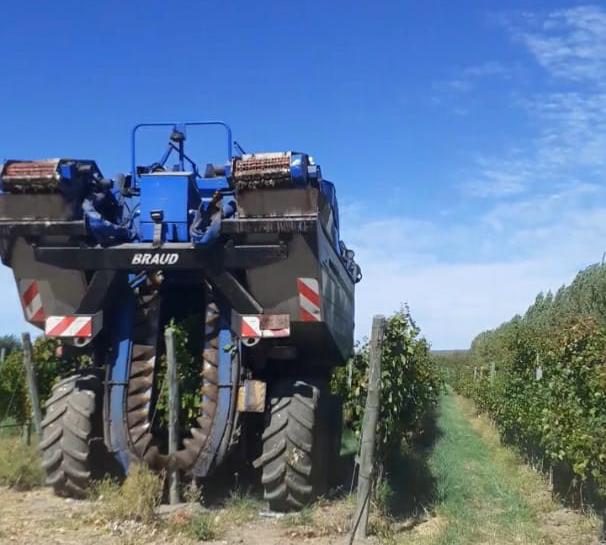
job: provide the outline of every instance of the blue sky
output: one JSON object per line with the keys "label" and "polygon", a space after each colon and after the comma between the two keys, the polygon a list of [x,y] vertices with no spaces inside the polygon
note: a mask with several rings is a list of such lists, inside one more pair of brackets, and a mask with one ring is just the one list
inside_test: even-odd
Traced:
{"label": "blue sky", "polygon": [[[606,9],[599,4],[547,1],[489,1],[293,2],[112,1],[25,1],[3,3],[0,39],[0,158],[68,156],[96,159],[107,176],[129,169],[129,130],[137,121],[221,119],[232,124],[236,137],[249,152],[294,149],[310,152],[338,187],[344,240],[355,249],[366,276],[358,289],[357,333],[363,336],[374,313],[392,311],[405,301],[435,348],[465,347],[480,330],[493,327],[528,306],[538,291],[556,288],[572,279],[576,271],[602,258],[606,243]],[[0,331],[16,332],[25,327],[9,270],[1,270]]]}

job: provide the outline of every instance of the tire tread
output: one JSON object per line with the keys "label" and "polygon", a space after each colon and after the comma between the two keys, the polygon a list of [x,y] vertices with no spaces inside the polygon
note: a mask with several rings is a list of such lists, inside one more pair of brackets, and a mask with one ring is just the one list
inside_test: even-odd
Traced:
{"label": "tire tread", "polygon": [[93,419],[101,386],[99,376],[92,374],[79,374],[65,378],[55,385],[46,405],[47,410],[42,425],[42,439],[39,445],[42,457],[42,465],[47,474],[46,484],[52,487],[58,496],[80,498],[85,497],[91,480],[90,455],[91,451],[90,444],[93,432]]}
{"label": "tire tread", "polygon": [[316,386],[302,381],[289,381],[277,385],[273,393],[268,413],[268,422],[263,435],[263,453],[259,460],[263,468],[262,481],[264,488],[264,496],[272,510],[279,511],[297,510],[310,503],[315,499],[319,488],[316,484],[314,463],[317,458],[313,453],[319,446],[314,435],[318,413],[318,402],[320,391]]}

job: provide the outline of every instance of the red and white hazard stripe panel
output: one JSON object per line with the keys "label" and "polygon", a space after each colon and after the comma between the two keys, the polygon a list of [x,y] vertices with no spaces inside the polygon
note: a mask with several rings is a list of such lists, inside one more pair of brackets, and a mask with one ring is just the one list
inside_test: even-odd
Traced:
{"label": "red and white hazard stripe panel", "polygon": [[307,322],[321,321],[321,301],[318,280],[314,278],[297,278],[297,284],[299,300],[299,316],[301,321],[309,321]]}
{"label": "red and white hazard stripe panel", "polygon": [[44,322],[45,314],[39,289],[38,282],[33,280],[23,280],[19,283],[21,302],[23,307],[26,320],[30,322]]}
{"label": "red and white hazard stripe panel", "polygon": [[100,323],[101,319],[100,314],[95,315],[77,315],[55,316],[50,316],[46,319],[45,328],[45,334],[51,337],[74,338],[91,338],[96,335],[100,328]]}
{"label": "red and white hazard stripe panel", "polygon": [[243,315],[241,318],[241,327],[240,329],[242,338],[269,338],[286,337],[290,335],[290,317],[287,315]]}

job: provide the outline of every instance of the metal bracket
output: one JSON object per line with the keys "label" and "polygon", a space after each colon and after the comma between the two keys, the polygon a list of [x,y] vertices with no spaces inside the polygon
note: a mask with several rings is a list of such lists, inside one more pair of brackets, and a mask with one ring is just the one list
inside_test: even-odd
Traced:
{"label": "metal bracket", "polygon": [[101,310],[107,297],[113,290],[117,276],[117,272],[112,270],[99,270],[94,273],[80,304],[74,314],[93,314]]}
{"label": "metal bracket", "polygon": [[211,281],[229,301],[231,307],[241,314],[263,314],[263,308],[256,300],[240,283],[231,273],[224,271],[217,273],[213,271],[208,271],[208,276]]}
{"label": "metal bracket", "polygon": [[164,214],[163,210],[152,210],[150,213],[152,221],[154,222],[153,236],[153,240],[152,244],[154,248],[160,248],[163,242],[164,226],[163,219],[164,221]]}
{"label": "metal bracket", "polygon": [[265,405],[267,388],[265,382],[257,380],[245,380],[243,385],[239,387],[238,393],[237,408],[239,412],[250,412],[263,413],[265,410]]}

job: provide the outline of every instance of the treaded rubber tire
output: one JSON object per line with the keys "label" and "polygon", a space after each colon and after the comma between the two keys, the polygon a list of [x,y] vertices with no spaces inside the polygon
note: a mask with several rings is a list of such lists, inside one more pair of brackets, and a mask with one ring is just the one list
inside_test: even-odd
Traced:
{"label": "treaded rubber tire", "polygon": [[46,413],[42,423],[42,439],[39,445],[42,457],[42,465],[47,475],[46,484],[53,487],[55,493],[60,496],[76,498],[85,498],[91,481],[91,442],[93,438],[93,419],[97,410],[101,389],[101,379],[92,373],[72,376],[62,380],[54,386],[50,397],[46,403]]}
{"label": "treaded rubber tire", "polygon": [[303,381],[281,382],[274,388],[271,397],[267,424],[263,436],[263,453],[261,457],[262,473],[262,482],[264,489],[264,497],[269,503],[270,509],[277,511],[288,511],[301,509],[316,498],[319,490],[318,473],[320,468],[318,462],[322,443],[319,439],[317,420],[320,391],[317,387]]}

